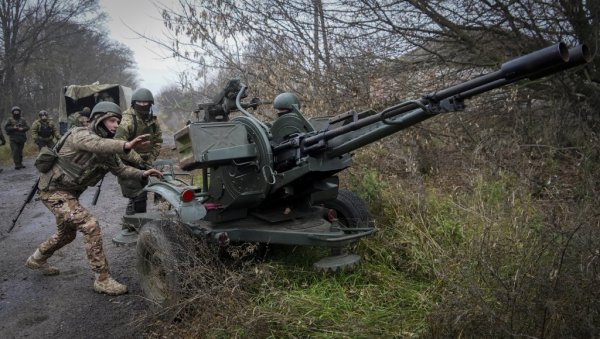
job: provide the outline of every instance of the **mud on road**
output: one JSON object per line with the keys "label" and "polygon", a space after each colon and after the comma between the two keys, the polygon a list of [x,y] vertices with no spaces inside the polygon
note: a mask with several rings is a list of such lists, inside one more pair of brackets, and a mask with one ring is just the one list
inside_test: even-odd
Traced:
{"label": "mud on road", "polygon": [[142,294],[135,269],[135,247],[118,247],[110,240],[121,228],[120,222],[128,199],[122,197],[116,178],[110,172],[105,178],[97,205],[91,206],[95,188],[88,188],[81,198],[82,205],[89,209],[98,219],[102,228],[104,244],[112,275],[119,281],[128,285],[130,293],[116,297],[99,294],[93,291],[94,275],[86,261],[82,234],[78,233],[75,240],[57,252],[48,262],[59,268],[61,272],[58,276],[44,276],[39,272],[28,269],[23,264],[39,244],[55,232],[55,219],[48,209],[36,198],[27,205],[11,233],[7,231],[37,177],[37,172],[30,158],[25,162],[26,169],[16,170],[11,166],[0,166],[4,170],[0,174],[0,259],[0,338],[143,338],[144,322],[149,304]]}

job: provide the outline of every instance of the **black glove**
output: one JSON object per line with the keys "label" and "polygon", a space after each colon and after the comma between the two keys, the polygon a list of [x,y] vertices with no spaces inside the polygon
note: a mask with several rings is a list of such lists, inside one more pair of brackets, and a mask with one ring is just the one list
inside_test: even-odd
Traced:
{"label": "black glove", "polygon": [[143,170],[147,170],[153,167],[152,166],[151,164],[146,162],[142,162],[139,166],[138,168]]}

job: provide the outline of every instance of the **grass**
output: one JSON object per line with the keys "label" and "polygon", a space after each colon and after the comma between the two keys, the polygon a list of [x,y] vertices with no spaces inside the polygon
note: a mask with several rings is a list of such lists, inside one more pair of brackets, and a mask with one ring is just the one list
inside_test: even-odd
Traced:
{"label": "grass", "polygon": [[[358,270],[327,275],[313,271],[311,264],[330,253],[326,249],[303,247],[276,247],[265,262],[249,262],[236,272],[244,277],[234,290],[245,295],[244,304],[226,311],[234,313],[203,314],[205,333],[180,326],[185,334],[203,333],[210,337],[293,337],[342,338],[453,337],[599,337],[600,332],[600,239],[597,207],[599,188],[597,147],[535,149],[535,153],[519,153],[518,146],[505,149],[482,137],[481,144],[461,148],[447,155],[444,149],[428,150],[425,141],[421,147],[427,162],[427,171],[415,170],[424,166],[412,158],[406,160],[406,169],[388,161],[389,153],[383,146],[357,152],[355,159],[357,164],[341,175],[342,186],[350,188],[367,202],[378,231],[375,235],[358,242],[351,250],[363,258]],[[222,318],[238,320],[234,326]],[[519,144],[514,140],[506,145]]]}
{"label": "grass", "polygon": [[[366,261],[358,271],[333,274],[318,274],[312,268],[312,263],[316,258],[315,253],[320,253],[319,249],[309,248],[298,248],[293,252],[283,251],[273,257],[276,261],[263,265],[261,269],[268,272],[267,276],[254,299],[259,313],[271,323],[271,336],[276,337],[352,337],[413,336],[421,332],[426,313],[421,307],[422,294],[427,292],[428,284],[410,277],[384,264]],[[302,263],[297,263],[297,258],[301,258]]]}
{"label": "grass", "polygon": [[[360,270],[333,275],[320,275],[311,270],[310,263],[318,259],[319,250],[308,248],[285,251],[260,269],[268,272],[259,290],[253,293],[256,312],[269,321],[271,337],[307,337],[344,338],[449,336],[504,336],[508,333],[535,336],[597,333],[597,327],[591,325],[598,315],[598,311],[583,313],[583,306],[568,314],[579,301],[592,308],[598,305],[560,286],[572,285],[572,280],[592,281],[593,273],[579,271],[577,259],[584,251],[594,256],[592,248],[580,250],[574,239],[580,230],[571,228],[555,229],[545,221],[546,211],[532,199],[527,186],[521,184],[520,178],[503,171],[472,177],[470,186],[460,191],[450,192],[437,189],[433,182],[425,183],[425,194],[379,179],[372,170],[358,171],[352,184],[378,212],[375,216],[379,229],[375,236],[360,242],[354,251],[364,257]],[[575,284],[588,292],[593,292],[581,284]],[[550,319],[561,319],[562,323],[555,323]],[[548,301],[556,306],[548,308]],[[363,191],[361,185],[370,185]]]}
{"label": "grass", "polygon": [[[12,155],[10,147],[10,142],[8,138],[6,138],[6,144],[0,147],[0,163],[4,165],[4,166],[8,166],[13,164]],[[39,153],[36,145],[32,142],[26,142],[23,153],[23,158],[27,158],[35,156]]]}

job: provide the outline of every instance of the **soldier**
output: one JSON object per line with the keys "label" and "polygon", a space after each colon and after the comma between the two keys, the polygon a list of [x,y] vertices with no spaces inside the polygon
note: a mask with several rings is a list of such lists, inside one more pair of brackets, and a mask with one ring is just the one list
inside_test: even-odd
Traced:
{"label": "soldier", "polygon": [[39,113],[39,119],[35,120],[32,125],[31,130],[32,137],[34,141],[37,145],[40,151],[44,146],[50,148],[54,147],[55,141],[60,139],[60,135],[56,126],[52,120],[48,116],[48,112],[42,109]]}
{"label": "soldier", "polygon": [[104,101],[116,103],[113,97],[107,92],[97,92],[99,93],[95,93],[94,95],[96,102],[104,102]]}
{"label": "soldier", "polygon": [[[131,107],[123,113],[123,120],[116,131],[115,139],[120,140],[131,140],[140,135],[145,134],[151,134],[150,143],[146,146],[131,152],[121,157],[125,164],[141,169],[147,169],[151,167],[153,162],[159,155],[162,144],[162,133],[156,117],[152,113],[152,106],[154,103],[153,94],[147,89],[141,88],[132,93]],[[147,182],[119,178],[119,182],[123,195],[130,199],[126,209],[126,214],[142,213],[146,212],[147,196],[147,192],[141,191]]]}
{"label": "soldier", "polygon": [[69,116],[67,120],[68,127],[67,128],[69,129],[73,127],[87,127],[89,123],[89,119],[90,113],[91,111],[89,107],[85,107],[81,110],[83,111],[78,111],[70,115]]}
{"label": "soldier", "polygon": [[19,106],[14,106],[11,110],[13,117],[8,119],[7,123],[5,125],[5,130],[10,140],[10,145],[14,163],[17,170],[25,167],[22,163],[22,156],[24,145],[27,139],[26,133],[29,129],[29,126],[25,120],[21,115],[22,112]]}
{"label": "soldier", "polygon": [[276,96],[273,102],[273,107],[276,109],[278,117],[293,111],[293,105],[297,105],[297,109],[300,110],[300,102],[298,98],[295,94],[289,92],[285,92]]}
{"label": "soldier", "polygon": [[108,264],[103,250],[101,230],[96,218],[78,202],[79,197],[88,187],[93,186],[110,170],[115,176],[134,178],[141,180],[150,176],[162,176],[157,169],[139,170],[123,164],[117,155],[127,154],[135,148],[144,147],[147,143],[148,135],[141,135],[129,141],[112,140],[121,118],[121,110],[116,104],[107,102],[96,104],[91,113],[91,123],[89,127],[78,127],[71,130],[58,151],[59,158],[48,172],[41,174],[38,186],[40,199],[49,210],[56,216],[57,232],[41,244],[27,260],[26,264],[28,268],[40,270],[44,275],[58,275],[60,270],[49,265],[47,260],[56,251],[75,239],[77,231],[83,233],[87,258],[92,270],[95,274],[94,290],[100,293],[119,295],[127,292],[127,286],[118,282],[110,277]]}

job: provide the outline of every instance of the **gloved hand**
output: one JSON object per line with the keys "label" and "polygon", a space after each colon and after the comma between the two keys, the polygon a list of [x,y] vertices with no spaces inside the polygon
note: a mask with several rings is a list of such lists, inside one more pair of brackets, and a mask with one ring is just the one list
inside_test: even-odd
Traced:
{"label": "gloved hand", "polygon": [[139,168],[143,170],[147,170],[152,168],[152,164],[151,164],[147,162],[142,162],[139,166]]}

